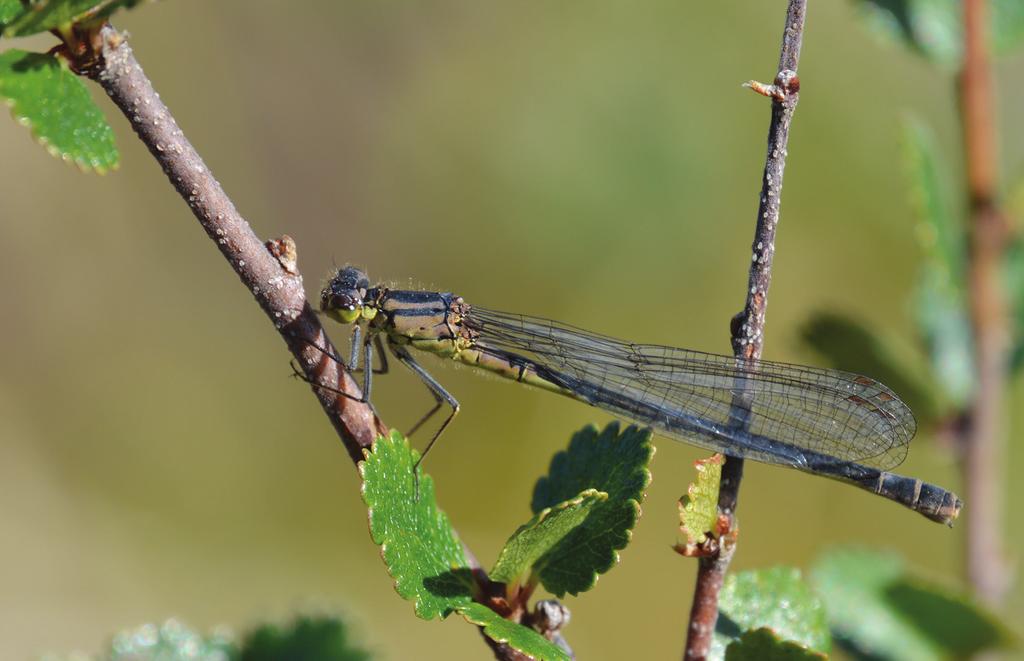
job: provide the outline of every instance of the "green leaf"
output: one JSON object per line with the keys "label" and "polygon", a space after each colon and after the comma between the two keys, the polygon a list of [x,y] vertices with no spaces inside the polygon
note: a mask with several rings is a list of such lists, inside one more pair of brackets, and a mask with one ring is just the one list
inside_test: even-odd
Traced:
{"label": "green leaf", "polygon": [[1009,365],[1012,374],[1018,372],[1024,364],[1024,240],[1018,237],[1010,244],[1005,255],[1003,280],[1009,309],[1012,329],[1012,341]]}
{"label": "green leaf", "polygon": [[582,492],[577,497],[541,511],[514,533],[505,544],[490,575],[490,579],[511,585],[517,584],[527,571],[540,572],[546,566],[550,551],[561,542],[587,518],[595,506],[608,500],[608,494],[591,489]]}
{"label": "green leaf", "polygon": [[423,619],[446,616],[472,600],[474,582],[462,548],[445,514],[437,507],[432,479],[418,470],[418,493],[412,470],[418,456],[399,432],[392,431],[390,437],[379,437],[360,466],[363,483],[363,499],[368,507],[371,537],[381,548],[381,553],[389,572],[395,580],[396,591],[405,599],[414,601],[416,614]]}
{"label": "green leaf", "polygon": [[142,0],[34,0],[17,17],[10,21],[4,32],[5,37],[25,36],[55,29],[66,30],[72,23],[95,22],[103,20],[119,9],[132,7],[139,4]]}
{"label": "green leaf", "polygon": [[37,140],[53,155],[74,163],[84,170],[94,170],[101,173],[117,166],[119,157],[113,141],[113,132],[81,81],[54,57],[17,50],[8,50],[0,54],[0,97],[6,100],[15,119],[30,129]]}
{"label": "green leaf", "polygon": [[0,0],[0,34],[10,22],[24,11],[24,7],[20,0]]}
{"label": "green leaf", "polygon": [[719,615],[711,650],[712,658],[722,658],[727,645],[747,631],[764,628],[770,629],[783,639],[797,643],[811,649],[827,653],[831,644],[825,610],[820,599],[802,578],[799,569],[788,567],[779,567],[769,569],[741,572],[727,576],[719,598]]}
{"label": "green leaf", "polygon": [[728,645],[725,652],[725,661],[819,661],[829,658],[824,654],[811,650],[795,642],[782,640],[768,627],[746,631],[741,637]]}
{"label": "green leaf", "polygon": [[285,659],[292,661],[366,661],[372,657],[368,652],[353,646],[345,622],[335,617],[319,617],[301,616],[286,627],[263,625],[248,634],[242,645],[238,661],[277,661]]}
{"label": "green leaf", "polygon": [[889,607],[884,595],[888,586],[898,581],[904,574],[904,563],[897,555],[849,549],[839,549],[824,555],[816,564],[811,573],[812,582],[825,601],[830,624],[836,635],[862,653],[889,656],[895,654],[902,659],[934,659],[938,652],[925,637]]}
{"label": "green leaf", "polygon": [[917,322],[928,348],[933,372],[945,399],[956,408],[961,408],[969,401],[976,387],[973,365],[973,336],[963,298],[952,295],[937,273],[926,265],[923,269],[915,293],[915,303]]}
{"label": "green leaf", "polygon": [[957,0],[856,0],[856,4],[861,11],[865,21],[873,33],[885,40],[900,42],[910,50],[934,62],[954,67],[959,62],[961,49],[960,30],[960,19]]}
{"label": "green leaf", "polygon": [[938,415],[936,396],[922,380],[913,377],[914,371],[897,359],[898,352],[892,349],[884,339],[864,324],[843,314],[827,312],[817,312],[804,323],[800,331],[803,341],[826,359],[832,367],[840,370],[864,374],[888,385],[907,403],[921,422],[933,421]]}
{"label": "green leaf", "polygon": [[589,426],[574,434],[567,450],[557,453],[551,461],[548,476],[540,478],[535,486],[531,508],[536,513],[574,497],[586,489],[595,489],[608,494],[608,500],[595,506],[585,521],[548,552],[545,565],[539,574],[540,581],[548,591],[557,596],[582,592],[593,588],[599,574],[608,571],[618,560],[618,550],[625,548],[631,538],[631,531],[640,515],[640,504],[650,480],[648,466],[654,451],[650,441],[651,431],[629,426],[620,435],[618,423],[612,422],[600,434],[595,427]]}
{"label": "green leaf", "polygon": [[708,458],[695,461],[694,465],[697,475],[696,480],[689,485],[688,493],[679,500],[681,531],[686,537],[688,546],[694,546],[703,543],[707,538],[707,533],[715,530],[718,518],[718,495],[722,469],[725,459],[722,455],[717,453]]}
{"label": "green leaf", "polygon": [[951,204],[944,192],[949,188],[933,133],[925,123],[908,115],[903,122],[903,146],[914,210],[917,218],[920,241],[925,254],[936,263],[936,267],[942,271],[944,277],[953,283],[962,282],[966,266],[966,238],[964,229],[951,209]]}
{"label": "green leaf", "polygon": [[1013,220],[1016,228],[1019,230],[1024,219],[1024,174],[1018,172],[1012,183],[1008,185],[1005,202],[1007,212]]}
{"label": "green leaf", "polygon": [[922,247],[925,257],[915,295],[916,321],[925,341],[936,381],[944,398],[958,408],[969,400],[975,388],[973,364],[973,343],[964,288],[966,275],[966,240],[963,229],[951,212],[949,203],[943,193],[948,187],[940,172],[938,155],[930,132],[923,124],[909,119],[904,126],[904,142]]}
{"label": "green leaf", "polygon": [[1015,236],[1006,251],[1004,265],[1004,283],[1012,327],[1012,340],[1009,364],[1011,373],[1018,373],[1024,365],[1024,240],[1020,235],[1021,224],[1024,219],[1024,177],[1017,177],[1008,190],[1006,201],[1007,212],[1014,221]]}
{"label": "green leaf", "polygon": [[925,660],[947,658],[967,658],[982,650],[1013,647],[1019,644],[1015,636],[996,616],[977,605],[968,596],[908,574],[901,559],[893,554],[854,549],[838,549],[823,556],[812,571],[812,581],[825,602],[830,625],[839,639],[860,654],[911,660]]}
{"label": "green leaf", "polygon": [[[959,67],[963,51],[962,0],[856,0],[856,4],[872,32],[884,40],[901,43],[910,50],[937,64],[949,67]],[[996,54],[1006,54],[1019,47],[1024,38],[1024,5],[1018,0],[989,0],[990,29],[993,49]]]}
{"label": "green leaf", "polygon": [[113,637],[108,651],[100,657],[104,661],[227,661],[234,658],[236,652],[231,641],[224,637],[216,635],[205,637],[189,629],[176,620],[169,620],[161,625],[147,624],[134,629],[121,632]]}
{"label": "green leaf", "polygon": [[565,651],[530,628],[504,618],[481,604],[473,603],[458,608],[459,612],[467,621],[482,627],[485,634],[494,641],[507,644],[535,659],[543,661],[571,661],[571,657]]}
{"label": "green leaf", "polygon": [[1019,641],[1009,628],[994,614],[986,611],[979,605],[972,602],[969,596],[915,577],[907,577],[887,587],[885,596],[893,608],[936,643],[949,656],[957,658],[969,658],[983,650],[995,648],[1019,648]]}
{"label": "green leaf", "polygon": [[989,0],[991,19],[991,28],[992,46],[995,53],[1000,54],[1008,54],[1018,49],[1024,41],[1024,4],[1019,0]]}

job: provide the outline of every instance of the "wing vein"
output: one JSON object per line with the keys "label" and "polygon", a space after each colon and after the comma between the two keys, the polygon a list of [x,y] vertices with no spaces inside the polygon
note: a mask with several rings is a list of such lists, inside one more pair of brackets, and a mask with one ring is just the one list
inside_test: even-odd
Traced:
{"label": "wing vein", "polygon": [[[546,319],[471,307],[463,321],[477,336],[477,348],[504,356],[515,354],[533,362],[541,375],[576,393],[580,398],[611,413],[648,425],[668,437],[702,447],[767,462],[801,467],[807,463],[803,451],[889,470],[903,461],[917,426],[911,411],[887,386],[867,377],[842,371],[767,361],[742,362],[733,357],[659,345],[630,343]],[[733,402],[735,394],[749,395],[750,413],[735,410]]]}

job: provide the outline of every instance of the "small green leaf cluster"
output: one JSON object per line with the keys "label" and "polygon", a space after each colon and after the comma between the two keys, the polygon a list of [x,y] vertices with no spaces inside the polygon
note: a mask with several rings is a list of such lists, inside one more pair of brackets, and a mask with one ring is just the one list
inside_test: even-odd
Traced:
{"label": "small green leaf cluster", "polygon": [[360,466],[372,537],[379,547],[400,596],[414,602],[415,613],[424,620],[455,613],[483,628],[485,635],[537,659],[569,659],[567,652],[529,626],[527,603],[538,584],[554,595],[577,594],[593,588],[598,578],[618,561],[618,552],[628,544],[650,476],[648,465],[653,454],[649,431],[630,427],[620,432],[617,422],[600,431],[590,426],[573,435],[568,448],[553,458],[548,475],[537,481],[532,500],[533,517],[513,531],[489,573],[470,564],[445,514],[438,508],[433,480],[415,468],[418,455],[398,432],[378,439]]}
{"label": "small green leaf cluster", "polygon": [[[354,645],[345,623],[336,617],[326,616],[300,616],[288,625],[265,624],[248,633],[240,643],[224,631],[204,636],[176,620],[169,620],[161,624],[147,624],[116,634],[105,651],[89,658],[98,661],[282,661],[368,661],[371,657],[367,652]],[[62,657],[48,656],[42,661],[62,661]]]}
{"label": "small green leaf cluster", "polygon": [[106,654],[100,656],[105,661],[151,660],[182,661],[193,659],[199,661],[229,661],[235,655],[235,649],[230,638],[221,634],[215,634],[204,636],[190,629],[179,621],[171,619],[161,624],[144,624],[134,629],[120,632],[114,636]]}
{"label": "small green leaf cluster", "polygon": [[[804,325],[803,340],[840,369],[864,373],[884,381],[900,393],[917,414],[922,426],[940,426],[956,418],[977,395],[974,340],[969,307],[968,240],[963,210],[967,208],[968,195],[950,184],[949,169],[927,124],[911,117],[904,122],[903,139],[909,191],[923,257],[911,305],[921,343],[910,360],[897,360],[906,350],[872,329],[844,315],[820,311]],[[963,4],[960,0],[854,0],[873,32],[885,41],[898,44],[938,66],[956,68],[962,64]],[[1024,366],[1024,241],[1016,231],[1002,257],[1002,289],[1008,303],[1012,337],[1009,358],[1010,374],[1018,374]],[[991,48],[997,55],[1019,50],[1024,42],[1024,4],[1018,0],[989,0]],[[1024,178],[1009,188],[1007,211],[1019,223],[1024,220],[1024,205],[1014,206],[1015,194],[1024,202]]]}
{"label": "small green leaf cluster", "polygon": [[[846,547],[822,555],[805,581],[798,569],[783,567],[736,573],[727,578],[719,599],[719,614],[710,659],[801,661],[827,658],[833,643],[856,658],[894,658],[926,661],[950,658],[967,658],[984,651],[1020,649],[1020,639],[995,615],[977,605],[965,594],[910,572],[896,555]],[[175,620],[142,626],[116,634],[104,652],[87,657],[44,656],[42,661],[64,661],[71,658],[103,661],[368,661],[372,655],[354,643],[346,623],[337,617],[300,615],[288,624],[263,624],[239,639],[224,629],[204,636]],[[507,618],[481,602],[457,600],[457,611],[468,621],[483,628],[485,635],[538,659],[569,659],[565,652],[532,629]]]}
{"label": "small green leaf cluster", "polygon": [[[962,593],[909,574],[897,557],[882,553],[848,549],[829,552],[812,569],[810,582],[804,580],[799,569],[784,566],[727,575],[719,596],[719,612],[709,658],[802,660],[827,658],[834,638],[841,646],[858,655],[879,658],[922,659],[965,658],[984,650],[1016,646],[1016,638],[1005,625]],[[718,552],[729,539],[720,539],[716,528],[718,489],[722,464],[720,455],[696,462],[697,478],[681,501],[681,529],[687,537],[686,545],[676,544],[676,550],[689,557]]]}
{"label": "small green leaf cluster", "polygon": [[896,555],[850,548],[830,551],[819,559],[810,572],[810,580],[804,580],[799,569],[784,567],[742,572],[727,577],[719,599],[719,616],[710,655],[711,659],[820,659],[829,654],[833,643],[856,657],[925,660],[967,658],[984,651],[1019,648],[1020,640],[997,616],[980,606],[966,594],[910,572]]}
{"label": "small green leaf cluster", "polygon": [[29,129],[36,140],[53,155],[76,165],[83,170],[103,173],[118,166],[119,158],[111,128],[79,77],[70,68],[64,54],[81,44],[83,36],[98,29],[113,12],[138,5],[141,0],[36,0],[27,4],[17,0],[0,0],[0,36],[10,39],[51,31],[60,36],[63,45],[47,53],[36,53],[13,49],[0,52],[0,96],[9,106],[14,119]]}
{"label": "small green leaf cluster", "polygon": [[[554,456],[547,475],[535,485],[532,507],[535,515],[510,536],[489,574],[470,564],[445,514],[438,508],[432,478],[413,471],[418,455],[397,432],[378,440],[361,465],[364,499],[370,510],[370,528],[400,595],[414,603],[417,616],[427,619],[458,613],[493,639],[538,659],[568,659],[561,647],[532,629],[526,602],[539,584],[555,595],[587,591],[617,560],[617,553],[628,543],[649,478],[648,465],[653,453],[648,433],[631,427],[621,432],[615,423],[600,432],[590,426],[574,435],[567,450]],[[835,644],[854,654],[883,658],[941,659],[966,657],[981,651],[1016,647],[1018,640],[1006,625],[963,593],[911,573],[893,555],[849,549],[832,551],[821,558],[806,581],[798,568],[780,567],[730,574],[719,597],[719,614],[709,659],[825,659]],[[681,504],[681,518],[690,550],[716,538],[717,494],[723,460],[714,457],[697,463],[697,477]]]}

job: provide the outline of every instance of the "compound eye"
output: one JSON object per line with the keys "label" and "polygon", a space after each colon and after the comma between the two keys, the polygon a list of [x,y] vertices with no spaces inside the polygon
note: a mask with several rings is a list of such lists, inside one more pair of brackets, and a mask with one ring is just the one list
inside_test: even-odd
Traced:
{"label": "compound eye", "polygon": [[343,293],[337,294],[325,289],[321,298],[321,310],[330,317],[344,324],[350,324],[357,320],[362,313],[363,305],[361,298],[350,293]]}
{"label": "compound eye", "polygon": [[350,324],[357,320],[361,313],[361,308],[342,308],[332,311],[334,316],[343,323]]}

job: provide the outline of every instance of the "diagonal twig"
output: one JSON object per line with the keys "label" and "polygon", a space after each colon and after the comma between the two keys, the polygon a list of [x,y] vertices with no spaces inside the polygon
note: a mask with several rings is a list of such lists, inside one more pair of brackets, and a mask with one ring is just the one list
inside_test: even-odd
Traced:
{"label": "diagonal twig", "polygon": [[99,84],[130,122],[133,129],[161,166],[173,187],[186,202],[196,218],[277,329],[311,383],[321,384],[350,395],[346,397],[325,388],[314,388],[321,404],[354,461],[362,461],[364,448],[369,448],[375,438],[388,430],[367,404],[359,402],[361,394],[354,380],[326,355],[334,350],[306,299],[301,276],[294,265],[294,250],[283,243],[276,244],[277,257],[260,241],[184,134],[148,79],[124,37],[108,24],[95,34],[96,51],[88,56],[87,65],[79,68]]}
{"label": "diagonal twig", "polygon": [[[295,264],[295,245],[288,236],[263,244],[229,198],[177,124],[166,105],[161,100],[122,34],[106,23],[82,39],[87,50],[67,49],[64,56],[74,58],[72,68],[96,81],[129,120],[135,133],[157,160],[170,181],[247,289],[251,292],[289,348],[354,462],[359,463],[376,438],[389,431],[368,403],[362,402],[360,389],[349,373],[332,357],[337,355],[305,295],[302,278]],[[513,661],[524,657],[508,645],[495,644],[484,636],[497,659]]]}

